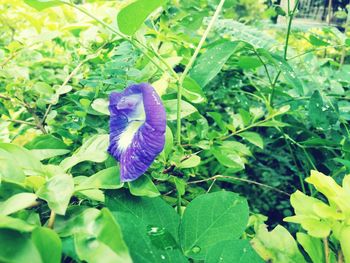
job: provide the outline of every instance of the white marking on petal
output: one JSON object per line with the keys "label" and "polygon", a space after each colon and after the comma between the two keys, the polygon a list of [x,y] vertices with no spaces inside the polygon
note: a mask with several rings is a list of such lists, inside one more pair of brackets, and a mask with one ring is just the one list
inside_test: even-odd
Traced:
{"label": "white marking on petal", "polygon": [[118,151],[123,152],[130,146],[134,137],[136,133],[140,127],[144,122],[142,121],[132,121],[120,135],[119,138],[118,147]]}

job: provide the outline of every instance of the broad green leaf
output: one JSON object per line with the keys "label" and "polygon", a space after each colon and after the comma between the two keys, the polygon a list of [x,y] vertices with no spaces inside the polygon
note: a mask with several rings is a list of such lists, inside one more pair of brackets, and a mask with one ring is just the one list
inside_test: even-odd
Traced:
{"label": "broad green leaf", "polygon": [[76,195],[80,197],[82,196],[84,199],[87,198],[91,200],[94,200],[100,202],[105,202],[105,198],[104,193],[102,190],[96,189],[89,189],[87,190],[82,190],[78,192],[77,193]]}
{"label": "broad green leaf", "polygon": [[255,250],[265,261],[291,263],[306,263],[305,259],[299,250],[296,242],[287,229],[279,225],[269,232],[265,226],[261,225],[257,231],[255,237],[251,240],[252,245]]}
{"label": "broad green leaf", "polygon": [[25,3],[34,8],[38,10],[39,11],[41,11],[47,8],[48,8],[61,5],[63,4],[63,1],[59,0],[24,0]]}
{"label": "broad green leaf", "polygon": [[78,191],[90,189],[97,189],[95,188],[104,189],[118,189],[122,187],[123,185],[124,184],[120,182],[119,167],[115,166],[100,171],[95,174],[85,178],[77,187],[76,185],[75,191]]}
{"label": "broad green leaf", "polygon": [[219,262],[226,263],[234,263],[232,262],[239,263],[262,263],[264,262],[251,246],[248,240],[228,240],[230,241],[225,241],[218,243],[214,246],[209,249],[205,259],[205,263],[215,263]]}
{"label": "broad green leaf", "polygon": [[221,191],[213,193],[198,196],[187,206],[182,219],[179,232],[181,245],[185,255],[194,259],[204,259],[210,248],[220,242],[227,240],[236,240],[243,234],[248,222],[248,215],[249,211],[247,201],[236,193]]}
{"label": "broad green leaf", "polygon": [[109,136],[106,134],[101,134],[99,135],[95,135],[86,140],[83,144],[72,156],[65,159],[59,165],[66,171],[77,164],[84,161],[101,162],[105,161],[108,158],[107,149],[109,142]]}
{"label": "broad green leaf", "polygon": [[62,247],[61,241],[59,237],[56,232],[48,228],[44,227],[38,227],[32,232],[32,236],[31,237],[33,242],[40,254],[43,262],[46,263],[60,263],[61,261]]}
{"label": "broad green leaf", "polygon": [[19,183],[23,183],[26,177],[26,176],[22,169],[19,167],[17,162],[13,159],[11,154],[6,151],[2,149],[0,149],[0,184],[2,180],[9,182]]}
{"label": "broad green leaf", "polygon": [[0,150],[4,150],[10,154],[12,159],[16,162],[16,166],[17,166],[22,169],[25,174],[28,175],[43,175],[43,169],[42,165],[38,159],[28,150],[22,147],[18,146],[14,144],[6,143],[0,143]]}
{"label": "broad green leaf", "polygon": [[265,49],[261,48],[260,48],[256,50],[259,54],[259,55],[267,59],[268,63],[269,64],[273,65],[273,66],[281,71],[281,73],[289,84],[293,86],[297,91],[298,93],[302,95],[304,93],[303,86],[302,82],[287,61],[285,60],[281,57],[275,54],[271,53]]}
{"label": "broad green leaf", "polygon": [[20,193],[14,195],[1,204],[0,202],[0,214],[3,215],[9,215],[16,212],[34,205],[36,200],[38,196],[32,193]]}
{"label": "broad green leaf", "polygon": [[88,234],[93,234],[94,228],[86,228],[87,225],[92,226],[100,214],[100,210],[94,208],[90,208],[82,206],[71,206],[68,210],[65,216],[57,216],[54,227],[54,230],[58,233],[60,237],[66,237],[71,236],[76,233],[83,232],[90,233]]}
{"label": "broad green leaf", "polygon": [[237,171],[244,169],[245,165],[244,164],[244,160],[237,152],[232,149],[229,149],[222,146],[215,146],[210,149],[211,152],[220,163],[225,166],[231,168],[237,169]]}
{"label": "broad green leaf", "polygon": [[310,99],[309,106],[309,118],[311,123],[314,127],[323,129],[327,129],[332,125],[334,125],[337,121],[338,120],[337,113],[332,109],[330,105],[326,104],[323,100],[321,95],[319,91],[315,91],[311,97]]}
{"label": "broad green leaf", "polygon": [[165,0],[137,0],[123,8],[117,15],[117,19],[119,30],[123,33],[127,35],[132,35],[138,30],[149,15],[159,7],[163,5],[168,1]]}
{"label": "broad green leaf", "polygon": [[116,212],[129,213],[135,217],[136,221],[143,221],[145,224],[150,225],[158,226],[165,229],[173,236],[175,240],[178,240],[178,231],[180,220],[178,215],[175,210],[160,197],[148,198],[150,197],[138,197],[130,195],[127,191],[120,191],[109,191],[107,194],[107,198],[106,205],[112,212]]}
{"label": "broad green leaf", "polygon": [[198,166],[200,164],[201,158],[197,155],[191,155],[189,158],[181,162],[178,167],[181,168],[192,168]]}
{"label": "broad green leaf", "polygon": [[8,229],[17,230],[21,232],[29,232],[33,230],[36,226],[34,225],[32,225],[20,219],[11,217],[9,216],[5,216],[0,214],[0,229]]}
{"label": "broad green leaf", "polygon": [[70,152],[70,150],[68,150],[68,146],[61,140],[53,136],[54,135],[44,134],[46,135],[41,135],[36,137],[31,141],[25,145],[25,148],[29,149],[34,156],[39,160],[42,160],[51,158],[57,156],[66,154]]}
{"label": "broad green leaf", "polygon": [[136,196],[140,196],[155,197],[160,195],[160,194],[157,188],[149,177],[145,175],[142,176],[136,180],[128,183],[130,192],[134,195]]}
{"label": "broad green leaf", "polygon": [[312,169],[310,177],[309,177],[304,180],[311,184],[320,192],[326,197],[331,205],[335,206],[345,213],[350,214],[350,202],[349,204],[350,197],[350,193],[336,183],[334,179],[319,172]]}
{"label": "broad green leaf", "polygon": [[245,145],[241,143],[236,141],[231,141],[227,140],[223,142],[222,141],[222,146],[220,146],[221,149],[226,152],[235,152],[240,156],[252,156],[252,154],[248,147]]}
{"label": "broad green leaf", "polygon": [[186,77],[183,83],[183,86],[182,95],[188,100],[192,103],[202,103],[206,101],[206,98],[204,93],[201,88],[196,82],[196,81],[190,78],[191,77]]}
{"label": "broad green leaf", "polygon": [[[167,120],[172,121],[177,119],[177,100],[175,99],[171,100],[167,100],[163,102],[164,106],[166,110],[167,116]],[[192,114],[193,113],[197,112],[197,109],[189,103],[185,101],[181,101],[181,118],[184,118]]]}
{"label": "broad green leaf", "polygon": [[326,42],[319,38],[314,35],[310,35],[309,38],[310,43],[314,46],[318,46],[316,47],[323,46],[328,46],[329,44],[330,43]]}
{"label": "broad green leaf", "polygon": [[92,102],[91,107],[96,111],[102,114],[106,115],[110,115],[109,108],[108,110],[109,101],[101,98],[98,98]]}
{"label": "broad green leaf", "polygon": [[68,206],[71,197],[74,191],[74,183],[73,178],[69,175],[58,175],[49,179],[44,186],[41,187],[37,192],[38,197],[47,201],[48,205],[55,213],[60,215],[64,215]]}
{"label": "broad green leaf", "polygon": [[214,46],[205,51],[197,60],[193,68],[190,72],[190,77],[198,83],[202,88],[208,84],[220,71],[226,62],[229,58],[237,49],[239,43],[226,40],[225,41],[221,41]]}
{"label": "broad green leaf", "polygon": [[291,126],[287,123],[286,123],[279,121],[275,120],[272,120],[263,122],[262,123],[257,125],[257,126],[262,127],[284,127]]}
{"label": "broad green leaf", "polygon": [[262,149],[264,148],[264,143],[262,138],[258,133],[254,132],[243,132],[238,134],[239,136],[245,139],[251,143]]}
{"label": "broad green leaf", "polygon": [[303,248],[307,253],[311,259],[313,263],[324,262],[323,246],[322,241],[321,239],[312,237],[304,233],[300,232],[296,234],[297,240],[300,243]]}
{"label": "broad green leaf", "polygon": [[58,138],[54,136],[49,134],[44,134],[46,135],[40,135],[36,137],[32,140],[23,146],[26,148],[30,150],[37,149],[68,149],[68,147],[63,141]]}
{"label": "broad green leaf", "polygon": [[57,156],[64,155],[70,152],[70,150],[62,149],[34,149],[30,152],[39,160],[43,160],[51,158]]}
{"label": "broad green leaf", "polygon": [[263,65],[261,61],[256,57],[252,56],[239,56],[238,65],[240,68],[245,69],[254,69],[259,67]]}
{"label": "broad green leaf", "polygon": [[123,236],[119,225],[109,210],[104,207],[93,223],[92,228],[87,232],[78,232],[74,234],[74,238],[77,255],[82,260],[93,263],[101,262],[101,258],[103,258],[105,262],[120,262],[131,263],[132,261],[127,247],[123,239]]}
{"label": "broad green leaf", "polygon": [[166,262],[177,263],[188,262],[180,251],[178,241],[178,231],[180,220],[178,215],[173,208],[160,198],[137,197],[131,196],[125,192],[111,192],[107,196],[107,207],[113,212],[121,226],[125,241],[129,247],[132,258],[135,263],[151,263]]}
{"label": "broad green leaf", "polygon": [[36,247],[31,239],[29,235],[12,230],[6,229],[0,229],[0,262],[13,263],[25,262],[46,263],[42,259]]}

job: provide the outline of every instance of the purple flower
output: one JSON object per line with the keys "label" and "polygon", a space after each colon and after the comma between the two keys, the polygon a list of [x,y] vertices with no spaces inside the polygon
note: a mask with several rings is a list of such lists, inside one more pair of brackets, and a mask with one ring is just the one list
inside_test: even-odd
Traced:
{"label": "purple flower", "polygon": [[152,86],[146,83],[142,83],[129,86],[122,92],[115,92],[111,93],[109,106],[110,116],[110,143],[108,151],[114,158],[120,162],[120,174],[122,182],[133,181],[145,173],[158,154],[163,150],[165,142],[166,119],[166,115],[164,107],[158,95]]}

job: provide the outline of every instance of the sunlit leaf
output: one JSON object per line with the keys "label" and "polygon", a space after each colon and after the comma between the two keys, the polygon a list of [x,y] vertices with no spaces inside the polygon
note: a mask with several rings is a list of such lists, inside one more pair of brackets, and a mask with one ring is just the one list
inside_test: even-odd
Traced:
{"label": "sunlit leaf", "polygon": [[163,5],[168,1],[166,0],[137,0],[123,8],[117,15],[117,19],[119,30],[123,33],[127,35],[133,35],[141,26],[146,19],[154,10]]}

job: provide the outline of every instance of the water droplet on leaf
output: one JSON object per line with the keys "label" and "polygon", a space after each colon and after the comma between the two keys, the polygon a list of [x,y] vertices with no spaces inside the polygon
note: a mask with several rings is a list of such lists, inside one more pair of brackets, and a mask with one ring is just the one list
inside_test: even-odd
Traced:
{"label": "water droplet on leaf", "polygon": [[198,246],[194,246],[192,249],[192,252],[196,254],[200,252],[201,250],[202,249]]}

